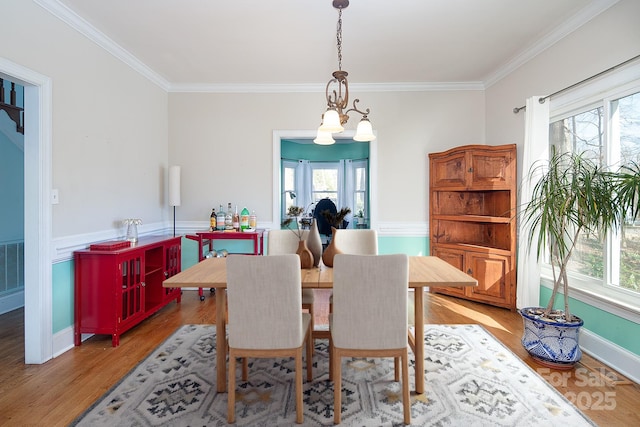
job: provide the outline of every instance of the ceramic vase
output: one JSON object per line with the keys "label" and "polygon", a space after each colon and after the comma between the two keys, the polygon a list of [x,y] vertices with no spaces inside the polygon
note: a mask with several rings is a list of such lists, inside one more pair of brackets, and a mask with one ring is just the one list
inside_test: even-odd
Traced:
{"label": "ceramic vase", "polygon": [[311,252],[313,256],[314,261],[313,263],[314,267],[318,267],[322,256],[322,243],[315,218],[311,222],[310,230],[307,237],[307,247]]}
{"label": "ceramic vase", "polygon": [[526,307],[518,310],[524,321],[524,329],[521,343],[531,356],[543,365],[561,370],[572,369],[581,358],[582,353],[579,344],[579,332],[584,323],[579,317],[576,322],[570,323],[566,322],[545,320],[538,315],[531,313],[537,309],[542,310],[542,308],[534,307]]}
{"label": "ceramic vase", "polygon": [[335,244],[336,240],[336,235],[338,231],[337,229],[332,227],[332,236],[331,240],[329,244],[322,254],[322,258],[323,264],[329,267],[333,267],[333,260],[336,254],[343,253]]}
{"label": "ceramic vase", "polygon": [[299,240],[298,250],[295,252],[299,255],[301,266],[301,268],[305,269],[309,269],[313,267],[314,263],[314,259],[312,254],[310,250],[308,249],[306,240]]}

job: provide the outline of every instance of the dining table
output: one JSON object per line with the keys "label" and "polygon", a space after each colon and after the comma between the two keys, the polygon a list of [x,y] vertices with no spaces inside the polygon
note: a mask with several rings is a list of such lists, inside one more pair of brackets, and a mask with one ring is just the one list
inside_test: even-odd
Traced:
{"label": "dining table", "polygon": [[[414,322],[415,334],[408,330],[409,344],[415,356],[415,392],[419,394],[424,393],[425,384],[424,371],[424,289],[430,286],[439,287],[456,287],[477,286],[477,280],[436,256],[409,256],[409,276],[408,285],[414,292]],[[167,279],[163,282],[163,286],[169,288],[216,288],[216,360],[217,392],[225,392],[227,383],[226,372],[227,345],[226,338],[226,289],[227,285],[226,266],[226,258],[221,257],[206,259]],[[310,269],[301,269],[301,287],[315,289],[331,289],[333,285],[333,269],[322,264]]]}

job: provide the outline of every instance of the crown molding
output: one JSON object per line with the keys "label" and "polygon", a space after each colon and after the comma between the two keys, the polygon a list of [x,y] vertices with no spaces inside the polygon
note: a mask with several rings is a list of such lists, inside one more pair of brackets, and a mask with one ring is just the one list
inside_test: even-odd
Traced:
{"label": "crown molding", "polygon": [[167,92],[169,88],[169,82],[129,52],[116,43],[66,6],[61,3],[57,0],[34,0],[34,2],[65,23],[98,45],[155,84]]}
{"label": "crown molding", "polygon": [[581,27],[600,14],[620,1],[618,0],[597,0],[590,3],[576,14],[571,17],[562,25],[549,32],[535,43],[526,48],[489,75],[484,80],[484,84],[487,89],[513,72],[518,68],[532,59],[565,37]]}
{"label": "crown molding", "polygon": [[[169,92],[184,93],[305,93],[324,93],[326,89],[326,83],[290,84],[209,84],[205,83],[197,84],[178,83],[170,85]],[[416,92],[485,90],[483,82],[394,82],[390,83],[350,83],[350,90],[360,92]]]}

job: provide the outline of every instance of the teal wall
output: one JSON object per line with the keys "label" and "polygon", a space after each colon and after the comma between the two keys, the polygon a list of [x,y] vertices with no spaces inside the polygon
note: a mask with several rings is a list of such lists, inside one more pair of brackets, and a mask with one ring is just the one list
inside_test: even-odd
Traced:
{"label": "teal wall", "polygon": [[73,325],[74,321],[74,262],[70,260],[68,261],[53,264],[52,269],[52,282],[53,286],[52,297],[52,328],[54,334],[63,330],[68,327]]}
{"label": "teal wall", "polygon": [[369,143],[357,142],[346,144],[321,145],[313,144],[301,144],[291,141],[281,140],[281,157],[285,159],[293,159],[291,160],[303,159],[313,161],[336,161],[342,159],[353,159],[353,160],[369,158]]}
{"label": "teal wall", "polygon": [[[640,340],[638,340],[638,325],[635,323],[612,314],[570,297],[570,307],[573,314],[581,318],[584,322],[584,328],[628,350],[637,355],[640,355]],[[552,290],[542,285],[541,287],[539,304],[545,307],[551,296]],[[555,308],[563,309],[563,296],[559,294],[554,303]]]}
{"label": "teal wall", "polygon": [[[0,204],[0,241],[19,241],[24,239],[24,152],[4,134],[0,132],[0,200],[3,200]],[[17,105],[23,105],[22,96],[24,89],[16,84],[17,98]],[[4,85],[7,104],[9,102],[10,82],[5,80]],[[3,121],[9,122],[15,131],[15,125],[4,111],[0,111]],[[16,131],[14,136],[23,142],[25,137]]]}

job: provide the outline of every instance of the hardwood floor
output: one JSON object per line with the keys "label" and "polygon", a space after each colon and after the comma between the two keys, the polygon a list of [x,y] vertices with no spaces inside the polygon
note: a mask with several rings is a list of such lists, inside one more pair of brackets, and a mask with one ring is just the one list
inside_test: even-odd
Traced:
{"label": "hardwood floor", "polygon": [[[200,303],[196,291],[185,291],[180,305],[173,303],[122,336],[120,346],[116,348],[111,347],[111,338],[107,336],[94,336],[83,344],[42,365],[24,365],[24,313],[22,309],[0,316],[0,425],[13,426],[65,426],[87,408],[182,324],[215,323],[215,297],[208,297]],[[424,320],[428,323],[455,324],[477,323],[483,326],[566,396],[571,397],[584,412],[600,426],[621,426],[640,425],[640,416],[635,408],[640,399],[640,387],[612,372],[586,354],[579,365],[572,371],[553,371],[536,364],[526,353],[520,343],[522,324],[519,314],[507,310],[435,294],[426,294]],[[328,309],[328,291],[317,291],[316,323],[325,323]]]}

